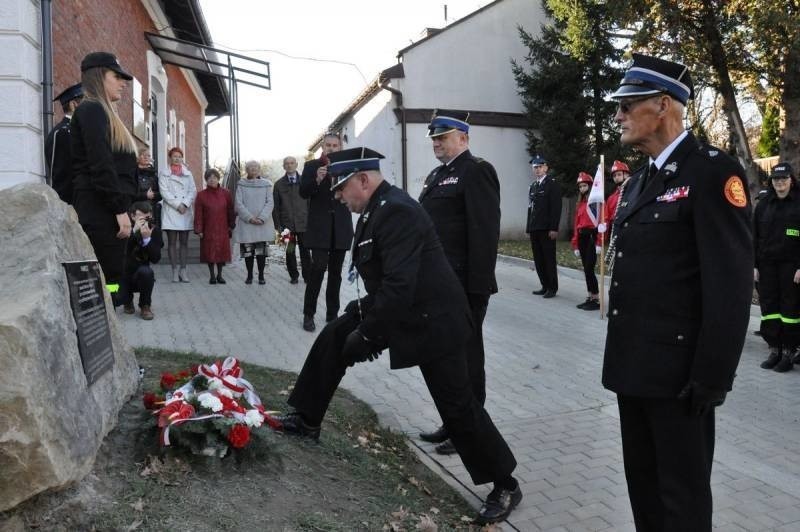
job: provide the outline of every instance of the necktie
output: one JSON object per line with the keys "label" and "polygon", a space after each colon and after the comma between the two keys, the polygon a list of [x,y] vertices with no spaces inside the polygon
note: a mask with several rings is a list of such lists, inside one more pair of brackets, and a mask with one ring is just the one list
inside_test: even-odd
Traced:
{"label": "necktie", "polygon": [[652,163],[643,177],[642,181],[642,185],[640,189],[642,191],[644,191],[648,185],[650,180],[657,174],[658,170],[655,164],[656,163]]}

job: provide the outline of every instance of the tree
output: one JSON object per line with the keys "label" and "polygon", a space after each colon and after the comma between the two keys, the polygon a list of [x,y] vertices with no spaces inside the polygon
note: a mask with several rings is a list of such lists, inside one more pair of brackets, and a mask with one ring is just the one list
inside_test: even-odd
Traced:
{"label": "tree", "polygon": [[762,127],[757,149],[757,154],[761,157],[769,157],[779,154],[780,146],[780,113],[778,108],[768,104],[762,118]]}

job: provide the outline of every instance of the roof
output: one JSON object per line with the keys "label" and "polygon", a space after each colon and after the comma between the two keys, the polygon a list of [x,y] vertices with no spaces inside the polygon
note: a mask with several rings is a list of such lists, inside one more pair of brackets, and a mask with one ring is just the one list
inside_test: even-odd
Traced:
{"label": "roof", "polygon": [[378,74],[373,81],[369,83],[355,99],[331,122],[326,131],[320,134],[309,147],[309,151],[314,151],[322,143],[325,133],[340,130],[346,121],[351,117],[379,92],[381,91],[384,83],[391,79],[403,78],[405,77],[402,63],[398,63],[386,69],[385,69]]}
{"label": "roof", "polygon": [[[199,0],[171,0],[160,2],[163,9],[171,24],[176,37],[191,42],[208,46],[214,46],[211,37],[199,4]],[[208,101],[208,105],[205,114],[213,116],[226,115],[230,113],[230,102],[227,88],[224,80],[213,75],[194,72],[200,86]]]}
{"label": "roof", "polygon": [[408,51],[415,47],[436,37],[442,33],[483,12],[502,2],[504,0],[495,0],[459,19],[441,29],[432,32],[428,31],[428,35],[425,37],[398,51],[397,56],[399,58],[403,56]]}

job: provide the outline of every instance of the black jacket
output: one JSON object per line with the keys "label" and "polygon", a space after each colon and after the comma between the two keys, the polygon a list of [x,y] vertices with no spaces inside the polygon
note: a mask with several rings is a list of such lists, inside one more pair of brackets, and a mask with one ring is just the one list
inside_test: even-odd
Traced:
{"label": "black jacket", "polygon": [[72,176],[71,135],[71,119],[65,116],[51,131],[48,135],[44,147],[45,161],[51,185],[62,201],[71,204],[73,191]]}
{"label": "black jacket", "polygon": [[321,165],[321,160],[312,160],[305,163],[300,181],[300,197],[309,199],[308,222],[304,237],[305,247],[312,249],[329,249],[346,250],[350,248],[353,236],[352,216],[347,207],[335,199],[334,193],[331,189],[331,180],[328,176],[317,185],[316,180],[316,171]]}
{"label": "black jacket", "polygon": [[[159,188],[159,180],[156,170],[152,166],[145,168],[139,168],[137,164],[136,171],[137,192],[134,201],[148,201],[154,204],[162,200]],[[148,189],[152,189],[154,194],[153,200],[146,197]]]}
{"label": "black jacket", "polygon": [[159,262],[161,258],[162,240],[161,229],[157,226],[153,228],[150,240],[146,246],[142,246],[143,240],[140,234],[134,232],[126,243],[125,266],[125,272],[127,276],[133,275],[140,266],[153,264]]}
{"label": "black jacket", "polygon": [[137,191],[136,172],[136,157],[134,153],[113,151],[110,142],[110,124],[100,103],[90,100],[84,100],[75,111],[71,125],[71,135],[73,182],[75,196],[80,193],[92,196],[90,203],[94,205],[93,212],[78,212],[82,224],[101,218],[108,218],[108,214],[126,213]]}
{"label": "black jacket", "polygon": [[526,232],[530,233],[534,231],[558,231],[562,207],[560,186],[553,177],[546,175],[540,183],[535,179],[529,187],[529,199]]}
{"label": "black jacket", "polygon": [[762,262],[786,262],[794,264],[800,269],[800,195],[794,187],[786,198],[780,200],[772,188],[767,194],[756,206],[753,223],[753,232],[755,251],[755,265],[757,269]]}
{"label": "black jacket", "polygon": [[714,389],[727,390],[731,388],[748,327],[753,285],[753,248],[750,224],[750,203],[741,166],[721,150],[699,143],[691,133],[674,150],[656,176],[650,178],[644,190],[640,190],[643,171],[635,173],[628,182],[615,219],[616,253],[610,291],[608,327],[602,380],[605,387],[619,394],[643,397],[675,398],[690,380]]}
{"label": "black jacket", "polygon": [[381,346],[388,346],[390,353],[390,365],[392,369],[409,367],[423,363],[459,348],[471,334],[472,325],[465,293],[448,262],[431,219],[417,202],[398,188],[383,182],[374,193],[357,224],[353,252],[353,261],[369,295],[362,300],[362,311],[366,313],[359,329],[370,340]]}
{"label": "black jacket", "polygon": [[500,185],[495,169],[489,162],[473,156],[467,149],[449,164],[439,166],[428,175],[419,198],[421,204],[432,219],[448,260],[467,293],[487,295],[497,292],[495,269],[500,227]]}

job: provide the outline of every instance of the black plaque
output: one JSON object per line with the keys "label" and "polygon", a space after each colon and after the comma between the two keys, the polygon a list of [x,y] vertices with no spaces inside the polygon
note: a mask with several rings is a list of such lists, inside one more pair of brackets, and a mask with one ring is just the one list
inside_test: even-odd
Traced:
{"label": "black plaque", "polygon": [[114,355],[107,315],[99,264],[95,261],[64,262],[70,295],[71,306],[76,324],[79,350],[85,375],[89,386],[114,365]]}

